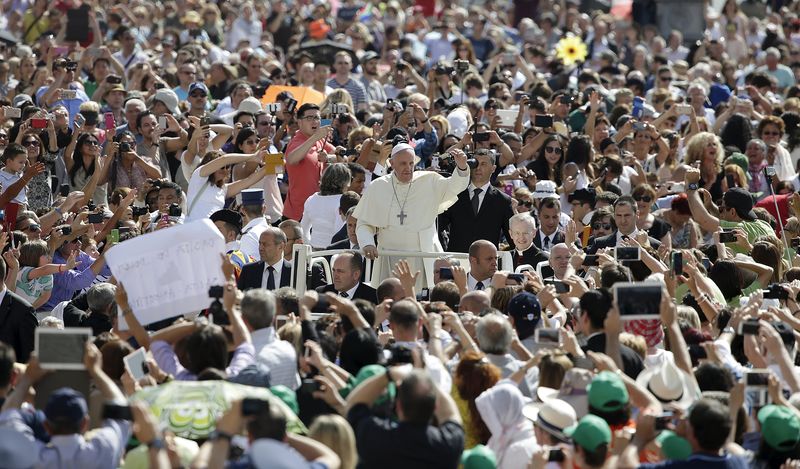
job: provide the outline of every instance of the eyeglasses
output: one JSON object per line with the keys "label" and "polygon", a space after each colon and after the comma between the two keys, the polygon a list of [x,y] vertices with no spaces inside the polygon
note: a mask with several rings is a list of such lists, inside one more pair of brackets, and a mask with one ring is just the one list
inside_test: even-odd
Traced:
{"label": "eyeglasses", "polygon": [[39,144],[37,140],[31,140],[23,142],[23,146],[30,147],[37,147]]}
{"label": "eyeglasses", "polygon": [[559,147],[548,147],[550,146],[546,147],[545,148],[546,153],[553,153],[560,154],[562,153],[562,149]]}
{"label": "eyeglasses", "polygon": [[782,134],[778,131],[771,132],[769,131],[762,131],[762,135],[769,136],[779,136]]}
{"label": "eyeglasses", "polygon": [[644,195],[641,195],[637,196],[633,196],[634,200],[638,202],[644,202],[648,203],[652,202],[652,198],[649,196]]}
{"label": "eyeglasses", "polygon": [[37,232],[41,231],[41,228],[39,224],[33,223],[24,228],[19,228],[20,231],[33,231]]}
{"label": "eyeglasses", "polygon": [[605,223],[600,222],[592,224],[592,228],[595,230],[599,230],[601,229],[608,230],[612,229],[612,227],[611,223]]}
{"label": "eyeglasses", "polygon": [[532,207],[532,202],[530,201],[525,201],[517,200],[518,204],[518,205],[526,207]]}
{"label": "eyeglasses", "polygon": [[301,120],[305,120],[310,122],[315,121],[321,121],[321,116],[317,115],[312,115],[314,116],[305,116],[300,118]]}
{"label": "eyeglasses", "polygon": [[93,146],[99,146],[99,142],[97,141],[91,140],[87,140],[83,142],[85,143],[83,144]]}
{"label": "eyeglasses", "polygon": [[663,76],[658,78],[661,79],[659,80],[668,82],[673,80],[674,79],[670,76]]}
{"label": "eyeglasses", "polygon": [[256,123],[258,124],[256,125],[261,126],[271,126],[275,124],[273,122],[265,121],[261,121]]}

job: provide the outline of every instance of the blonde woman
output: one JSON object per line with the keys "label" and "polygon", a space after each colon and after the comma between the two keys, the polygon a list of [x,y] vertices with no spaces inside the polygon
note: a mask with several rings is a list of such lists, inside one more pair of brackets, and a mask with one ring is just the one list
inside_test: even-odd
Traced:
{"label": "blonde woman", "polygon": [[349,92],[343,88],[330,91],[320,106],[320,112],[323,118],[332,118],[333,113],[332,108],[332,104],[342,104],[346,106],[348,110],[347,113],[352,114],[354,111],[354,106],[352,98]]}
{"label": "blonde woman", "polygon": [[309,432],[310,437],[322,443],[334,451],[341,459],[341,469],[354,469],[358,460],[356,449],[354,432],[345,418],[339,415],[331,414],[318,416],[313,422],[310,427]]}
{"label": "blonde woman", "polygon": [[718,137],[712,133],[708,132],[701,132],[691,137],[686,148],[685,163],[688,165],[698,167],[701,174],[700,186],[708,191],[712,195],[712,200],[716,201],[721,199],[723,194],[722,182],[725,180],[722,168],[724,153],[722,145]]}

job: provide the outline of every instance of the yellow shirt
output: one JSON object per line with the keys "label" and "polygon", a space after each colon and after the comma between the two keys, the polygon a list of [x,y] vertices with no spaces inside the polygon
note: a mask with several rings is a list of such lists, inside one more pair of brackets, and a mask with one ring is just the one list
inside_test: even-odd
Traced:
{"label": "yellow shirt", "polygon": [[39,20],[34,23],[37,17],[32,8],[26,11],[23,17],[23,32],[27,32],[23,40],[26,44],[30,45],[36,42],[43,33],[49,30],[50,26],[49,16],[46,13],[37,19]]}

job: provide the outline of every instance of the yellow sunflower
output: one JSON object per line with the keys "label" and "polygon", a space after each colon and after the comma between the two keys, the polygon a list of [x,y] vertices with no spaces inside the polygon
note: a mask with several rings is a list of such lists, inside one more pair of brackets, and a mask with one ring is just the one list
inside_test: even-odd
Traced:
{"label": "yellow sunflower", "polygon": [[578,62],[584,61],[588,52],[586,46],[580,38],[576,36],[567,36],[559,41],[556,46],[556,54],[558,58],[562,60],[564,64],[568,66]]}

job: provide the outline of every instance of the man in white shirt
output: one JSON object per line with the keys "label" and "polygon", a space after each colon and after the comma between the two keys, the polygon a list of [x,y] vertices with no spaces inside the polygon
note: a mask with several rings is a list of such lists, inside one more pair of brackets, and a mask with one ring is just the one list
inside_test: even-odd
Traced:
{"label": "man in white shirt", "polygon": [[[513,336],[513,329],[510,321],[500,314],[491,313],[481,318],[478,322],[476,328],[476,336],[479,347],[489,361],[500,369],[502,378],[507,378],[521,368],[525,368],[525,362],[514,358],[510,353]],[[538,367],[533,367],[527,373],[519,385],[520,390],[526,397],[531,397],[538,381]]]}
{"label": "man in white shirt", "polygon": [[423,357],[425,367],[436,385],[441,391],[449,395],[452,384],[452,378],[439,358],[428,353],[424,342],[419,341],[420,320],[418,305],[412,300],[401,300],[392,304],[389,314],[389,324],[395,339],[395,345],[411,349],[418,349]]}
{"label": "man in white shirt", "polygon": [[270,226],[268,221],[264,215],[264,202],[263,189],[258,188],[254,189],[246,189],[241,192],[241,206],[240,211],[244,225],[241,236],[240,245],[240,251],[256,260],[261,260],[259,249],[259,240],[262,233]]}
{"label": "man in white shirt", "polygon": [[113,58],[117,60],[122,65],[126,72],[133,66],[139,63],[147,63],[148,59],[146,55],[138,49],[136,41],[136,36],[133,30],[124,27],[118,32],[121,48],[116,53],[112,54]]}
{"label": "man in white shirt", "polygon": [[240,250],[240,244],[238,239],[238,235],[241,231],[242,223],[242,218],[240,214],[234,211],[227,209],[222,209],[213,213],[209,218],[219,230],[225,239],[225,252],[229,253]]}
{"label": "man in white shirt", "polygon": [[270,291],[254,289],[246,292],[241,301],[241,311],[242,317],[251,334],[253,346],[258,360],[270,368],[270,385],[283,385],[293,390],[298,389],[300,382],[297,367],[297,358],[295,348],[291,343],[279,339],[276,333],[274,325],[276,305],[274,294]]}
{"label": "man in white shirt", "polygon": [[497,270],[497,249],[491,242],[484,240],[478,240],[473,242],[469,249],[469,254],[470,272],[467,278],[467,288],[469,291],[480,290],[484,290],[491,286],[492,278]]}

